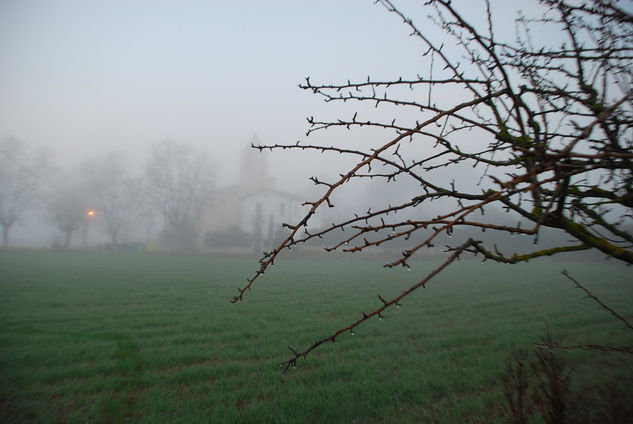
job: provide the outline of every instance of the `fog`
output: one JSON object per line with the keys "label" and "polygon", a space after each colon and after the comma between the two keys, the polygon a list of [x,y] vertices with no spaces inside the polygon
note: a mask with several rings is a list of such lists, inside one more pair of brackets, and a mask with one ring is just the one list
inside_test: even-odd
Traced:
{"label": "fog", "polygon": [[[407,38],[405,29],[379,5],[332,1],[320,2],[319,7],[303,2],[217,2],[187,1],[183,2],[123,1],[104,2],[27,0],[19,2],[2,2],[0,8],[0,76],[0,133],[54,149],[57,161],[72,162],[101,151],[121,149],[134,158],[141,156],[152,142],[167,138],[204,147],[217,159],[233,159],[254,133],[265,142],[294,142],[305,133],[305,117],[323,110],[322,101],[296,87],[308,75],[324,81],[371,76],[391,77],[406,68],[414,69],[421,60],[414,55],[405,53],[417,50]],[[227,164],[219,176],[231,181],[233,166]]]}
{"label": "fog", "polygon": [[[152,151],[162,141],[189,148],[196,158],[205,157],[213,178],[208,188],[219,190],[239,183],[241,154],[254,138],[263,144],[292,144],[305,138],[308,115],[330,119],[351,114],[349,105],[324,103],[322,99],[296,87],[308,77],[323,82],[391,78],[414,77],[429,67],[420,45],[401,22],[378,3],[329,0],[316,2],[121,1],[26,0],[0,3],[0,140],[20,140],[28,153],[4,158],[4,166],[15,166],[35,177],[46,202],[34,202],[11,229],[11,244],[15,246],[64,244],[50,214],[50,197],[68,196],[64,182],[105,179],[95,171],[108,155],[118,155],[119,176],[127,191],[133,181],[146,174]],[[265,188],[308,199],[317,192],[308,178],[336,176],[352,159],[281,151],[267,155],[267,173],[275,182]],[[141,215],[122,224],[119,241],[147,241],[164,226],[166,212],[147,206]],[[367,148],[384,143],[384,133],[368,131],[330,131],[311,136],[309,142]],[[351,187],[333,197],[341,215],[376,200],[376,191]],[[512,19],[519,2],[495,2],[500,31],[512,31]],[[84,244],[103,244],[108,242],[108,223],[84,231]],[[395,195],[405,198],[415,195],[415,187],[401,186],[398,190],[378,189],[385,204]],[[416,0],[397,3],[409,16],[422,20],[426,13]],[[486,19],[483,8],[465,1],[467,11],[476,19]],[[38,166],[30,157],[44,150],[47,164]],[[391,120],[394,111],[376,110],[376,116]],[[78,229],[70,245],[81,246],[81,233]],[[331,218],[327,213],[319,218],[325,222]],[[192,161],[181,169],[191,169]]]}

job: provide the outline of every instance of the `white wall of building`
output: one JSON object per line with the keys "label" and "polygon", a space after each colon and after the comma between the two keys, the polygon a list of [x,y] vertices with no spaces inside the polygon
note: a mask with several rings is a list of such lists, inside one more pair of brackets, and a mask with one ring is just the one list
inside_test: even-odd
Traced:
{"label": "white wall of building", "polygon": [[[299,222],[310,209],[306,206],[302,206],[302,201],[296,199],[275,191],[261,191],[248,196],[243,199],[243,210],[242,227],[245,232],[251,233],[255,232],[258,207],[261,211],[260,220],[261,218],[262,237],[267,238],[271,219],[274,232],[281,228],[282,223],[287,223],[293,225]],[[317,214],[310,219],[310,227],[317,228],[322,224],[319,218],[320,214]]]}
{"label": "white wall of building", "polygon": [[245,232],[251,233],[255,232],[258,209],[260,210],[261,228],[264,230],[262,234],[265,239],[268,233],[269,223],[272,220],[274,230],[280,229],[282,222],[292,223],[296,218],[296,212],[300,202],[273,191],[263,191],[251,195],[243,199],[243,215],[242,227]]}

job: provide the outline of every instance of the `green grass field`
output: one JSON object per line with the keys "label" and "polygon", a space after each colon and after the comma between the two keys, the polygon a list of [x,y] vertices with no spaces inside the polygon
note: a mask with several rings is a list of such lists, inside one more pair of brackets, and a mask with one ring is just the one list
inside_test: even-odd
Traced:
{"label": "green grass field", "polygon": [[[633,345],[633,333],[575,288],[559,271],[565,268],[606,303],[626,317],[633,319],[633,276],[631,269],[614,262],[541,262],[511,266],[460,260],[405,301],[400,309],[387,310],[386,319],[370,321],[337,341],[316,350],[287,373],[282,373],[278,363],[289,358],[288,344],[300,350],[379,306],[378,293],[388,299],[438,265],[432,261],[414,263],[412,271],[382,269],[382,261],[280,259],[239,305],[228,302],[255,268],[257,260],[198,256],[0,251],[0,423],[166,422],[397,423],[417,422],[474,423],[505,422],[502,407],[504,400],[500,378],[512,348],[531,348],[548,331],[564,344],[595,343]],[[633,355],[577,351],[557,352],[574,368],[573,389],[577,403],[590,410],[608,407],[613,396],[625,405],[632,405]]]}

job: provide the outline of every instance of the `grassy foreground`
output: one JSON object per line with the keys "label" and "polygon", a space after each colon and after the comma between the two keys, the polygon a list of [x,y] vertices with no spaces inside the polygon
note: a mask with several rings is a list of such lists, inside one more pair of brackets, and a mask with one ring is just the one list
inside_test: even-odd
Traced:
{"label": "grassy foreground", "polygon": [[[578,291],[559,272],[565,268],[606,303],[628,318],[633,319],[633,281],[631,269],[613,262],[581,263],[538,262],[515,266],[459,261],[381,320],[373,320],[337,342],[320,348],[286,374],[280,372],[279,362],[288,358],[287,344],[300,350],[379,305],[378,293],[388,299],[438,265],[432,261],[415,263],[411,272],[381,269],[381,262],[290,259],[278,262],[239,305],[228,302],[254,269],[256,260],[195,256],[50,252],[0,252],[0,422],[141,422],[278,422],[282,423],[461,422],[506,422],[502,410],[504,399],[500,377],[512,347],[532,347],[548,330],[564,344],[592,343],[633,344],[633,332]],[[577,403],[588,409],[606,408],[612,399],[633,405],[633,355],[579,351],[559,352],[575,369],[573,385]]]}

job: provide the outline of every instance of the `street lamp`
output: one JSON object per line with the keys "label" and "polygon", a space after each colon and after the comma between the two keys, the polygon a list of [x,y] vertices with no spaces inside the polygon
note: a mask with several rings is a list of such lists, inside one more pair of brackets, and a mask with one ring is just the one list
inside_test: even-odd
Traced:
{"label": "street lamp", "polygon": [[90,220],[94,217],[96,213],[94,209],[90,208],[88,208],[85,213],[85,215],[83,221],[83,241],[83,249],[87,248],[87,236],[88,228]]}

